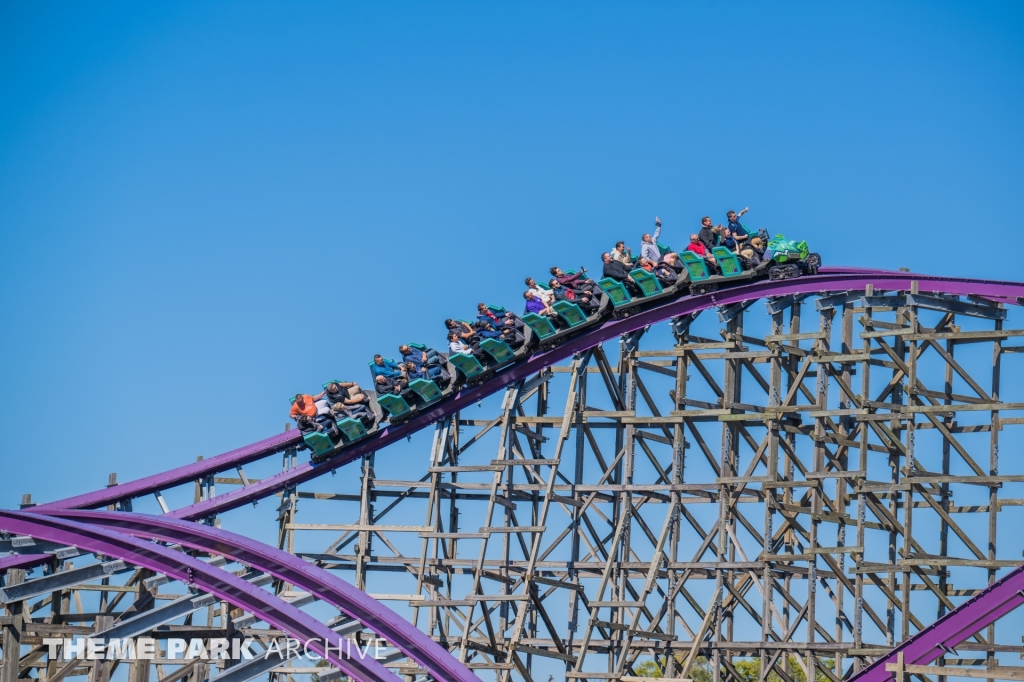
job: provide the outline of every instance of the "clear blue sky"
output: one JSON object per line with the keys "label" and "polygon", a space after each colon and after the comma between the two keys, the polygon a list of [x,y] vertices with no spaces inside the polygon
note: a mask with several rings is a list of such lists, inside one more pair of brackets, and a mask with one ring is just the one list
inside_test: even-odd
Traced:
{"label": "clear blue sky", "polygon": [[16,504],[22,491],[46,500],[99,487],[110,470],[131,478],[251,442],[283,428],[288,396],[333,377],[365,380],[368,357],[410,339],[442,344],[442,318],[466,313],[479,300],[519,305],[522,277],[543,274],[551,264],[596,266],[599,253],[621,237],[635,245],[659,213],[668,244],[682,244],[703,215],[751,206],[747,225],[808,239],[828,264],[873,265],[962,275],[1020,277],[1019,259],[1001,254],[1021,236],[1018,211],[1024,167],[1024,9],[1016,3],[621,3],[453,4],[431,3],[1,3],[0,8],[0,334],[0,507]]}

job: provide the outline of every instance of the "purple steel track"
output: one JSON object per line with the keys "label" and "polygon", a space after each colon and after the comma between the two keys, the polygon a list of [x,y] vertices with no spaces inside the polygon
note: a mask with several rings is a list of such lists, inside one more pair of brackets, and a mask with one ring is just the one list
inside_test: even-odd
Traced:
{"label": "purple steel track", "polygon": [[[430,410],[399,426],[383,429],[374,437],[345,450],[341,455],[320,464],[308,463],[251,485],[172,512],[175,517],[194,520],[232,509],[329,472],[371,451],[380,449],[512,383],[576,353],[621,335],[663,320],[714,307],[772,296],[806,293],[826,293],[861,289],[870,284],[881,290],[909,290],[912,282],[918,282],[921,293],[973,294],[1013,303],[1024,296],[1024,283],[943,277],[881,270],[835,267],[822,269],[818,276],[779,281],[762,281],[700,296],[686,296],[623,320],[612,320],[550,351],[535,354],[495,376],[483,385],[462,391]],[[134,481],[35,507],[36,511],[72,508],[96,508],[155,492],[171,486],[230,469],[301,443],[301,434],[292,430],[212,458]]]}
{"label": "purple steel track", "polygon": [[811,294],[863,289],[868,284],[884,290],[910,290],[912,282],[918,282],[920,293],[973,294],[1014,300],[1024,294],[1024,283],[942,278],[905,273],[863,272],[853,271],[827,274],[778,282],[766,281],[699,296],[682,298],[622,320],[611,320],[587,333],[549,351],[535,354],[495,376],[483,385],[461,391],[445,402],[402,425],[383,429],[374,437],[346,449],[339,456],[318,464],[309,462],[256,483],[171,512],[173,517],[192,520],[202,519],[260,499],[292,486],[314,479],[372,451],[378,450],[483,398],[514,382],[525,378],[559,361],[621,335],[667,319],[711,308],[772,296],[807,293]]}
{"label": "purple steel track", "polygon": [[286,552],[234,533],[198,524],[166,517],[120,512],[66,510],[51,513],[56,516],[116,529],[141,538],[173,542],[245,563],[295,585],[326,601],[367,626],[374,632],[395,645],[439,680],[457,680],[461,682],[478,682],[479,678],[426,634],[370,596],[329,572]]}
{"label": "purple steel track", "polygon": [[[667,319],[711,308],[773,296],[843,292],[873,286],[879,291],[907,291],[916,282],[920,293],[971,294],[1006,303],[1019,303],[1024,295],[1024,284],[990,280],[965,279],[856,268],[823,268],[820,275],[778,282],[764,281],[693,297],[682,297],[623,320],[611,320],[552,350],[536,354],[498,374],[483,385],[464,390],[405,424],[381,430],[376,436],[343,451],[339,456],[317,465],[311,462],[253,484],[170,513],[177,519],[202,519],[243,505],[325,474],[367,453],[378,450],[552,364],[621,335]],[[252,564],[304,587],[347,612],[363,608],[364,593],[353,596],[340,587],[344,582],[289,555],[287,561],[270,547],[221,531],[176,520],[134,514],[69,511],[101,507],[226,470],[302,443],[298,432],[286,432],[217,457],[124,484],[35,507],[32,513],[0,512],[2,523],[30,523],[21,518],[37,519],[33,524],[72,523],[77,530],[58,540],[90,549],[73,534],[77,532],[94,542],[86,530],[93,524],[127,527],[141,536],[172,538],[187,545],[233,557],[254,556],[260,559]],[[945,653],[941,646],[953,647],[1023,602],[1024,569],[1020,567],[856,675],[858,681],[882,682],[889,677],[883,668],[902,650],[907,664],[927,663]],[[413,634],[402,632],[387,639],[400,647],[415,646]],[[89,520],[89,524],[50,520],[36,515],[40,512]],[[94,550],[144,565],[112,550]],[[373,609],[388,619],[393,615],[379,603]],[[417,662],[430,670],[422,650]],[[459,664],[459,678],[444,674],[441,679],[460,679],[464,667]],[[173,570],[162,567],[155,569],[178,577]],[[299,630],[278,625],[293,635]],[[237,604],[264,617],[257,609]],[[104,537],[119,536],[104,529]],[[440,662],[451,666],[450,656]],[[38,536],[54,539],[40,530]],[[25,529],[14,531],[38,535]]]}
{"label": "purple steel track", "polygon": [[160,572],[211,593],[237,607],[247,610],[272,625],[306,642],[311,642],[310,648],[347,674],[361,680],[400,682],[400,678],[371,657],[344,656],[324,650],[323,642],[338,642],[339,636],[321,622],[278,597],[236,576],[183,553],[98,526],[26,512],[0,511],[0,527],[9,532],[55,542],[122,559],[134,565]]}
{"label": "purple steel track", "polygon": [[15,554],[0,558],[0,574],[11,569],[25,569],[30,568],[48,563],[54,559],[54,556],[49,554]]}
{"label": "purple steel track", "polygon": [[193,481],[207,475],[221,472],[301,444],[301,434],[296,430],[275,435],[248,446],[242,447],[205,460],[180,467],[164,472],[96,491],[54,502],[35,506],[34,510],[41,511],[53,508],[95,508],[153,493],[172,486]]}
{"label": "purple steel track", "polygon": [[1021,591],[1024,587],[1024,565],[1014,570],[935,622],[920,631],[852,677],[848,682],[890,682],[894,674],[885,670],[886,663],[896,663],[898,654],[903,652],[905,665],[925,665],[948,653],[943,647],[953,648],[965,640],[1024,603]]}

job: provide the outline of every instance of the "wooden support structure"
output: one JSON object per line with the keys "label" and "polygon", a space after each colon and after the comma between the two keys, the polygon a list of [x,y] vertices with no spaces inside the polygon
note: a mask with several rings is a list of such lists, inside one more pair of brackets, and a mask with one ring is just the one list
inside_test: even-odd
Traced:
{"label": "wooden support structure", "polygon": [[[1024,415],[1019,344],[1024,316],[1016,307],[923,294],[914,289],[898,292],[854,291],[822,297],[790,296],[728,309],[720,317],[689,315],[580,353],[565,364],[513,384],[483,406],[449,416],[418,436],[429,445],[421,456],[404,443],[360,458],[342,470],[278,494],[276,545],[331,571],[398,610],[482,677],[502,682],[545,679],[646,681],[657,677],[737,682],[840,681],[989,585],[1022,558],[1017,515],[1023,503],[1024,459],[998,455],[1019,440]],[[147,585],[139,571],[6,605],[0,682],[90,675],[95,682],[111,680],[117,666],[69,663],[28,651],[45,637],[87,632],[185,593]],[[896,681],[949,676],[1020,680],[1021,669],[1002,665],[1024,648],[1011,627],[991,625],[930,666],[890,665]],[[223,603],[171,625],[217,636],[246,633],[272,632]],[[202,679],[208,669],[160,664],[130,666],[129,681]],[[194,482],[196,502],[214,495],[214,485],[241,486],[273,473],[247,464],[255,478],[208,477]],[[386,665],[411,679],[424,673],[414,662],[399,658]],[[307,599],[287,583],[275,582],[274,591],[286,600]],[[285,452],[282,469],[294,468],[304,452]],[[292,673],[280,668],[264,674],[286,681]],[[70,570],[71,559],[59,559],[54,570]],[[25,579],[9,570],[5,586]]]}

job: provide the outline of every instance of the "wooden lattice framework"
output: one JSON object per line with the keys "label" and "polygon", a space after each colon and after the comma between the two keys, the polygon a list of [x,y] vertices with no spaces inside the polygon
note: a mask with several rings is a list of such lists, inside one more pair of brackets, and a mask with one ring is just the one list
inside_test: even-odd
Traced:
{"label": "wooden lattice framework", "polygon": [[[586,351],[506,390],[493,417],[480,419],[464,411],[435,425],[428,456],[399,462],[402,475],[377,475],[397,468],[390,448],[279,496],[276,545],[329,569],[406,615],[485,679],[636,679],[651,675],[796,682],[811,672],[821,680],[847,677],[996,579],[1002,569],[1019,566],[1024,539],[1013,531],[1018,507],[1024,506],[1024,466],[998,452],[1014,445],[1024,393],[1015,383],[1024,330],[1011,324],[1017,313],[993,301],[867,290],[826,296],[767,299],[768,316],[748,303],[675,320]],[[108,682],[118,664],[70,665],[47,657],[41,638],[93,633],[183,594],[152,586],[151,575],[138,568],[125,575],[61,587],[48,596],[7,604],[2,619],[0,682],[90,676],[90,682]],[[1013,677],[1020,671],[999,670],[1000,656],[1024,654],[1014,628],[992,625],[933,666],[907,666],[907,674]],[[203,637],[279,635],[219,601],[161,630]],[[129,682],[204,680],[211,674],[205,662],[179,667],[166,660],[127,666]],[[195,483],[196,501],[214,496],[214,485],[248,485],[242,473],[238,479],[210,476]],[[289,583],[262,580],[286,599],[309,601]],[[414,679],[424,671],[399,657],[388,666]],[[262,673],[287,679],[313,672],[295,666]],[[95,611],[82,608],[82,593],[101,594]],[[56,560],[57,573],[72,570],[79,557]],[[282,462],[287,471],[303,456],[290,449]],[[10,570],[4,585],[22,582],[24,571]]]}

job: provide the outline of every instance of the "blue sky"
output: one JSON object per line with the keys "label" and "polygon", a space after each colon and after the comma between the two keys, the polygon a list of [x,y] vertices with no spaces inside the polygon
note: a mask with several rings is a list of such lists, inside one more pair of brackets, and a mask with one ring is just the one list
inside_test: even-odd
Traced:
{"label": "blue sky", "polygon": [[764,3],[392,4],[290,3],[56,4],[3,2],[0,6],[0,422],[4,438],[0,506],[15,505],[23,492],[50,499],[99,487],[113,470],[124,480],[248,443],[283,428],[288,396],[334,377],[366,379],[365,361],[410,339],[442,344],[442,318],[466,314],[479,299],[519,306],[522,279],[555,264],[597,266],[599,253],[621,237],[636,246],[657,213],[665,223],[663,242],[682,245],[704,215],[751,206],[747,225],[808,239],[828,264],[868,265],[963,275],[1013,278],[1020,267],[997,253],[1020,238],[1017,212],[1024,166],[1023,8],[1011,3]]}

